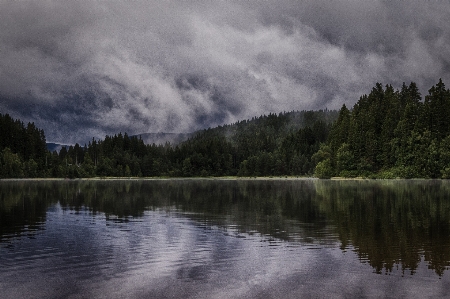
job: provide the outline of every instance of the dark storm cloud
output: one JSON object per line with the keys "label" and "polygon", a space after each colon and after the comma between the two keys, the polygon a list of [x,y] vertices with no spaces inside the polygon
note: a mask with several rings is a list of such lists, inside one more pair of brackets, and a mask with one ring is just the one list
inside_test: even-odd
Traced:
{"label": "dark storm cloud", "polygon": [[338,108],[344,103],[351,105],[364,93],[369,92],[376,82],[390,83],[397,87],[403,82],[416,81],[423,93],[441,77],[448,83],[450,78],[450,24],[447,20],[450,10],[450,4],[444,1],[288,1],[111,1],[0,1],[0,112],[9,113],[26,121],[33,121],[45,130],[48,141],[83,142],[91,138],[125,131],[131,134],[146,132],[185,132],[273,112],[308,109]]}

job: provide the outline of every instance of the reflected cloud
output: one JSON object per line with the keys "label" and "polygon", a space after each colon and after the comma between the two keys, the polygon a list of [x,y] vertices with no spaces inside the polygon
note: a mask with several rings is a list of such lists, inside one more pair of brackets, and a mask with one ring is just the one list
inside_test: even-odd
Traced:
{"label": "reflected cloud", "polygon": [[[442,278],[450,266],[450,203],[446,200],[450,185],[444,181],[387,181],[273,180],[187,180],[88,181],[0,182],[0,195],[2,199],[0,209],[0,245],[5,248],[14,240],[33,236],[39,230],[56,230],[55,224],[47,221],[49,213],[64,218],[88,217],[86,224],[92,234],[103,234],[108,230],[114,232],[115,237],[107,240],[111,246],[111,255],[116,255],[114,248],[129,247],[135,258],[144,260],[148,257],[138,255],[140,248],[154,248],[151,258],[158,270],[175,268],[183,261],[183,267],[178,267],[175,278],[191,280],[203,279],[214,274],[218,267],[230,267],[242,254],[257,257],[269,267],[272,261],[279,261],[275,251],[268,256],[266,252],[246,252],[245,242],[261,242],[264,248],[304,249],[303,255],[312,254],[317,249],[332,254],[357,255],[358,262],[370,265],[376,274],[415,275],[423,264]],[[143,238],[135,230],[151,235],[153,239]],[[134,266],[132,262],[123,264],[124,270]],[[103,228],[97,233],[93,227],[100,223]],[[327,266],[336,258],[328,257]],[[332,250],[339,246],[341,253]],[[186,224],[190,229],[181,229]]]}

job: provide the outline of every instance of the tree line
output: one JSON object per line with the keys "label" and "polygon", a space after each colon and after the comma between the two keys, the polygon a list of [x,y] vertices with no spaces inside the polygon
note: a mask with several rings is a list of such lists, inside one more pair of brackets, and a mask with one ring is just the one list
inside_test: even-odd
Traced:
{"label": "tree line", "polygon": [[177,145],[167,144],[145,144],[140,137],[120,133],[97,140],[93,139],[83,146],[79,144],[51,152],[46,149],[45,134],[32,123],[25,124],[19,120],[15,120],[7,114],[0,114],[0,177],[66,177],[70,178],[93,177],[150,177],[161,176],[174,177],[213,176],[313,176],[327,178],[334,176],[384,178],[450,178],[450,92],[440,79],[437,84],[431,87],[423,100],[416,83],[403,84],[400,90],[396,90],[390,85],[376,84],[368,95],[361,96],[358,102],[349,110],[344,104],[340,110],[296,111],[265,115],[227,125],[206,129],[195,133],[187,140]]}
{"label": "tree line", "polygon": [[320,110],[318,111],[296,111],[265,115],[227,125],[199,131],[186,141],[178,145],[164,144],[145,144],[139,136],[130,136],[126,133],[107,136],[102,140],[93,139],[83,146],[77,144],[51,152],[47,150],[44,132],[38,129],[32,124],[25,125],[19,120],[12,119],[8,114],[0,116],[1,121],[0,134],[9,138],[2,138],[0,145],[0,164],[2,168],[0,177],[5,178],[36,177],[63,177],[72,178],[95,177],[152,177],[156,176],[179,177],[208,176],[237,176],[313,175],[315,163],[310,158],[319,148],[320,144],[326,141],[333,122],[338,116],[337,111]]}

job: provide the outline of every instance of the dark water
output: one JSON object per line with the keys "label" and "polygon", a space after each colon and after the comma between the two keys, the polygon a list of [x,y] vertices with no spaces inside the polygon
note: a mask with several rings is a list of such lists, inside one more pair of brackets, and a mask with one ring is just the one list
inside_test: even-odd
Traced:
{"label": "dark water", "polygon": [[448,298],[450,291],[450,181],[377,181],[277,180],[255,181],[193,180],[167,181],[92,181],[0,182],[0,298],[366,298]]}

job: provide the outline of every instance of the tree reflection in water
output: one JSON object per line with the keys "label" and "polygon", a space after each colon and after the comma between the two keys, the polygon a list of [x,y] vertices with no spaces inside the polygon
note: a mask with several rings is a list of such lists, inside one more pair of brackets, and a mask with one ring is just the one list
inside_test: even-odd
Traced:
{"label": "tree reflection in water", "polygon": [[88,209],[93,215],[103,212],[108,220],[126,222],[129,218],[140,217],[148,210],[162,210],[184,214],[203,225],[216,226],[225,230],[232,229],[235,234],[258,234],[266,238],[272,238],[300,245],[333,246],[338,242],[342,250],[353,249],[363,262],[368,262],[377,273],[389,272],[398,267],[404,272],[414,274],[422,259],[440,276],[448,269],[450,258],[450,183],[445,181],[394,181],[346,181],[312,180],[191,180],[61,181],[34,181],[0,182],[0,243],[7,244],[11,238],[31,237],[41,229],[45,229],[46,211],[58,203],[66,210]]}
{"label": "tree reflection in water", "polygon": [[428,263],[428,267],[441,276],[448,267],[450,259],[450,202],[449,198],[450,184],[445,181],[429,181],[425,180],[411,181],[397,181],[317,181],[316,186],[317,195],[316,200],[319,209],[325,213],[327,218],[335,222],[338,235],[342,243],[342,248],[352,245],[361,258],[368,261],[378,274],[384,270],[390,272],[397,265],[401,265],[402,271],[409,270],[413,275],[422,258]]}

